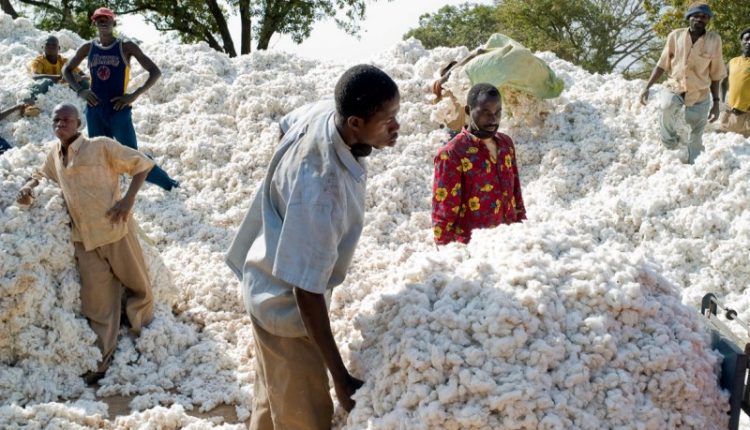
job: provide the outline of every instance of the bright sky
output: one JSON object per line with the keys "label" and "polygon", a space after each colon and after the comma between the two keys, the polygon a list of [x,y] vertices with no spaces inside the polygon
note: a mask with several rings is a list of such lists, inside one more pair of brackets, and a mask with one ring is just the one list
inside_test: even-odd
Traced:
{"label": "bright sky", "polygon": [[[276,35],[272,39],[268,49],[286,51],[321,60],[332,60],[346,62],[366,59],[389,48],[402,39],[403,34],[417,26],[420,14],[435,12],[444,5],[455,5],[466,3],[466,0],[383,0],[377,1],[367,0],[367,8],[365,20],[361,24],[360,39],[348,35],[338,28],[333,20],[320,21],[314,26],[311,36],[299,45],[294,44],[289,37]],[[126,35],[137,38],[145,42],[157,41],[162,35],[138,16],[125,16],[118,19],[120,30]],[[230,19],[230,29],[238,51],[240,27],[238,16]],[[473,3],[491,3],[491,0],[472,0]]]}

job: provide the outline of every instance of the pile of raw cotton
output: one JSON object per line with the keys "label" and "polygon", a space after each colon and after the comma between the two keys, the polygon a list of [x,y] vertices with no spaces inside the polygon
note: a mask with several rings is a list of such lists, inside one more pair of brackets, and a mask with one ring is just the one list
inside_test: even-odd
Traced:
{"label": "pile of raw cotton", "polygon": [[[430,217],[433,155],[448,136],[433,120],[429,86],[440,66],[469,52],[466,48],[426,50],[412,39],[370,59],[393,76],[401,90],[399,145],[370,156],[366,224],[348,279],[334,294],[331,316],[335,336],[354,374],[366,380],[352,414],[337,413],[335,428],[562,428],[725,428],[726,397],[716,385],[715,367],[720,357],[710,349],[695,307],[703,293],[713,291],[748,317],[750,269],[750,210],[750,143],[736,135],[707,133],[706,151],[692,167],[681,163],[682,154],[659,146],[655,103],[643,109],[635,98],[644,82],[629,82],[616,75],[592,75],[549,54],[540,54],[567,84],[542,126],[528,127],[506,123],[503,129],[515,139],[529,221],[477,233],[469,246],[433,247]],[[79,313],[78,280],[62,197],[56,185],[43,182],[31,209],[18,208],[13,197],[50,148],[53,137],[48,115],[56,102],[80,103],[70,91],[58,85],[39,98],[42,116],[0,123],[0,135],[18,147],[0,156],[0,320],[7,335],[0,340],[0,425],[70,428],[240,428],[251,413],[254,356],[249,318],[245,315],[236,280],[222,259],[276,145],[278,119],[295,107],[330,95],[337,78],[350,65],[322,63],[278,52],[258,52],[232,60],[204,45],[148,44],[141,47],[162,69],[163,78],[136,102],[133,114],[141,148],[183,184],[172,194],[147,184],[140,193],[135,212],[158,294],[156,319],[137,341],[122,337],[109,372],[95,392],[77,377],[97,362],[94,336]],[[0,16],[0,106],[14,104],[31,82],[24,68],[47,36],[23,20]],[[130,396],[130,414],[116,418],[103,399],[113,395]],[[67,55],[83,40],[66,32],[57,34]],[[222,404],[234,407],[236,419],[213,418],[211,409]],[[144,71],[134,66],[132,87],[145,81]]]}

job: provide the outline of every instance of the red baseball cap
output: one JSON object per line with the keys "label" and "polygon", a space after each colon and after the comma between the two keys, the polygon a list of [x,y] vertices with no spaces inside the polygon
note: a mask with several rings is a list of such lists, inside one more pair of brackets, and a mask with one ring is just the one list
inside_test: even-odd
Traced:
{"label": "red baseball cap", "polygon": [[115,19],[115,15],[113,11],[110,9],[105,7],[101,7],[101,8],[96,9],[91,17],[91,20],[94,21],[98,18],[101,17],[108,17],[114,19]]}

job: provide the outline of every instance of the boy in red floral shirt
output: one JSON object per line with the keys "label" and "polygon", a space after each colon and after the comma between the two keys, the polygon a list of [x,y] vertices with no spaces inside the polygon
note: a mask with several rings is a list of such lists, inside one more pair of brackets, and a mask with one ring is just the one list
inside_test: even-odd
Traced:
{"label": "boy in red floral shirt", "polygon": [[481,83],[474,86],[469,91],[465,108],[470,125],[439,150],[434,160],[435,164],[432,219],[436,243],[442,245],[455,241],[467,244],[471,238],[471,231],[476,228],[491,228],[503,223],[509,224],[526,219],[513,142],[510,137],[497,131],[502,111],[501,96],[493,85]]}

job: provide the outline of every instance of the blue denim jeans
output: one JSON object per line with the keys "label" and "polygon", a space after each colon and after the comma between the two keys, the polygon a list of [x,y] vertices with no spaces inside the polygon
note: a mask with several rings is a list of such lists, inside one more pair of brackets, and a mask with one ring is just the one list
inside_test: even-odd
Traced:
{"label": "blue denim jeans", "polygon": [[1,137],[0,138],[0,154],[1,154],[8,150],[12,148],[12,147],[6,140]]}
{"label": "blue denim jeans", "polygon": [[[119,111],[109,111],[100,107],[93,107],[88,106],[85,111],[87,123],[87,129],[89,137],[93,137],[104,136],[112,138],[124,145],[137,150],[138,148],[136,135],[132,121],[132,109],[128,107]],[[163,188],[168,191],[179,184],[162,169],[156,164],[146,178],[147,181]]]}
{"label": "blue denim jeans", "polygon": [[679,142],[679,137],[675,127],[677,116],[681,111],[684,106],[685,110],[684,115],[686,122],[690,128],[688,143],[688,163],[693,164],[695,160],[704,149],[702,142],[702,135],[705,127],[708,121],[708,116],[712,103],[710,95],[703,100],[691,106],[685,106],[683,97],[678,94],[673,94],[668,105],[662,112],[660,123],[660,131],[662,143],[669,149],[675,149]]}
{"label": "blue denim jeans", "polygon": [[45,78],[39,79],[34,81],[30,88],[31,99],[36,101],[36,97],[41,94],[45,94],[55,83],[52,79]]}

